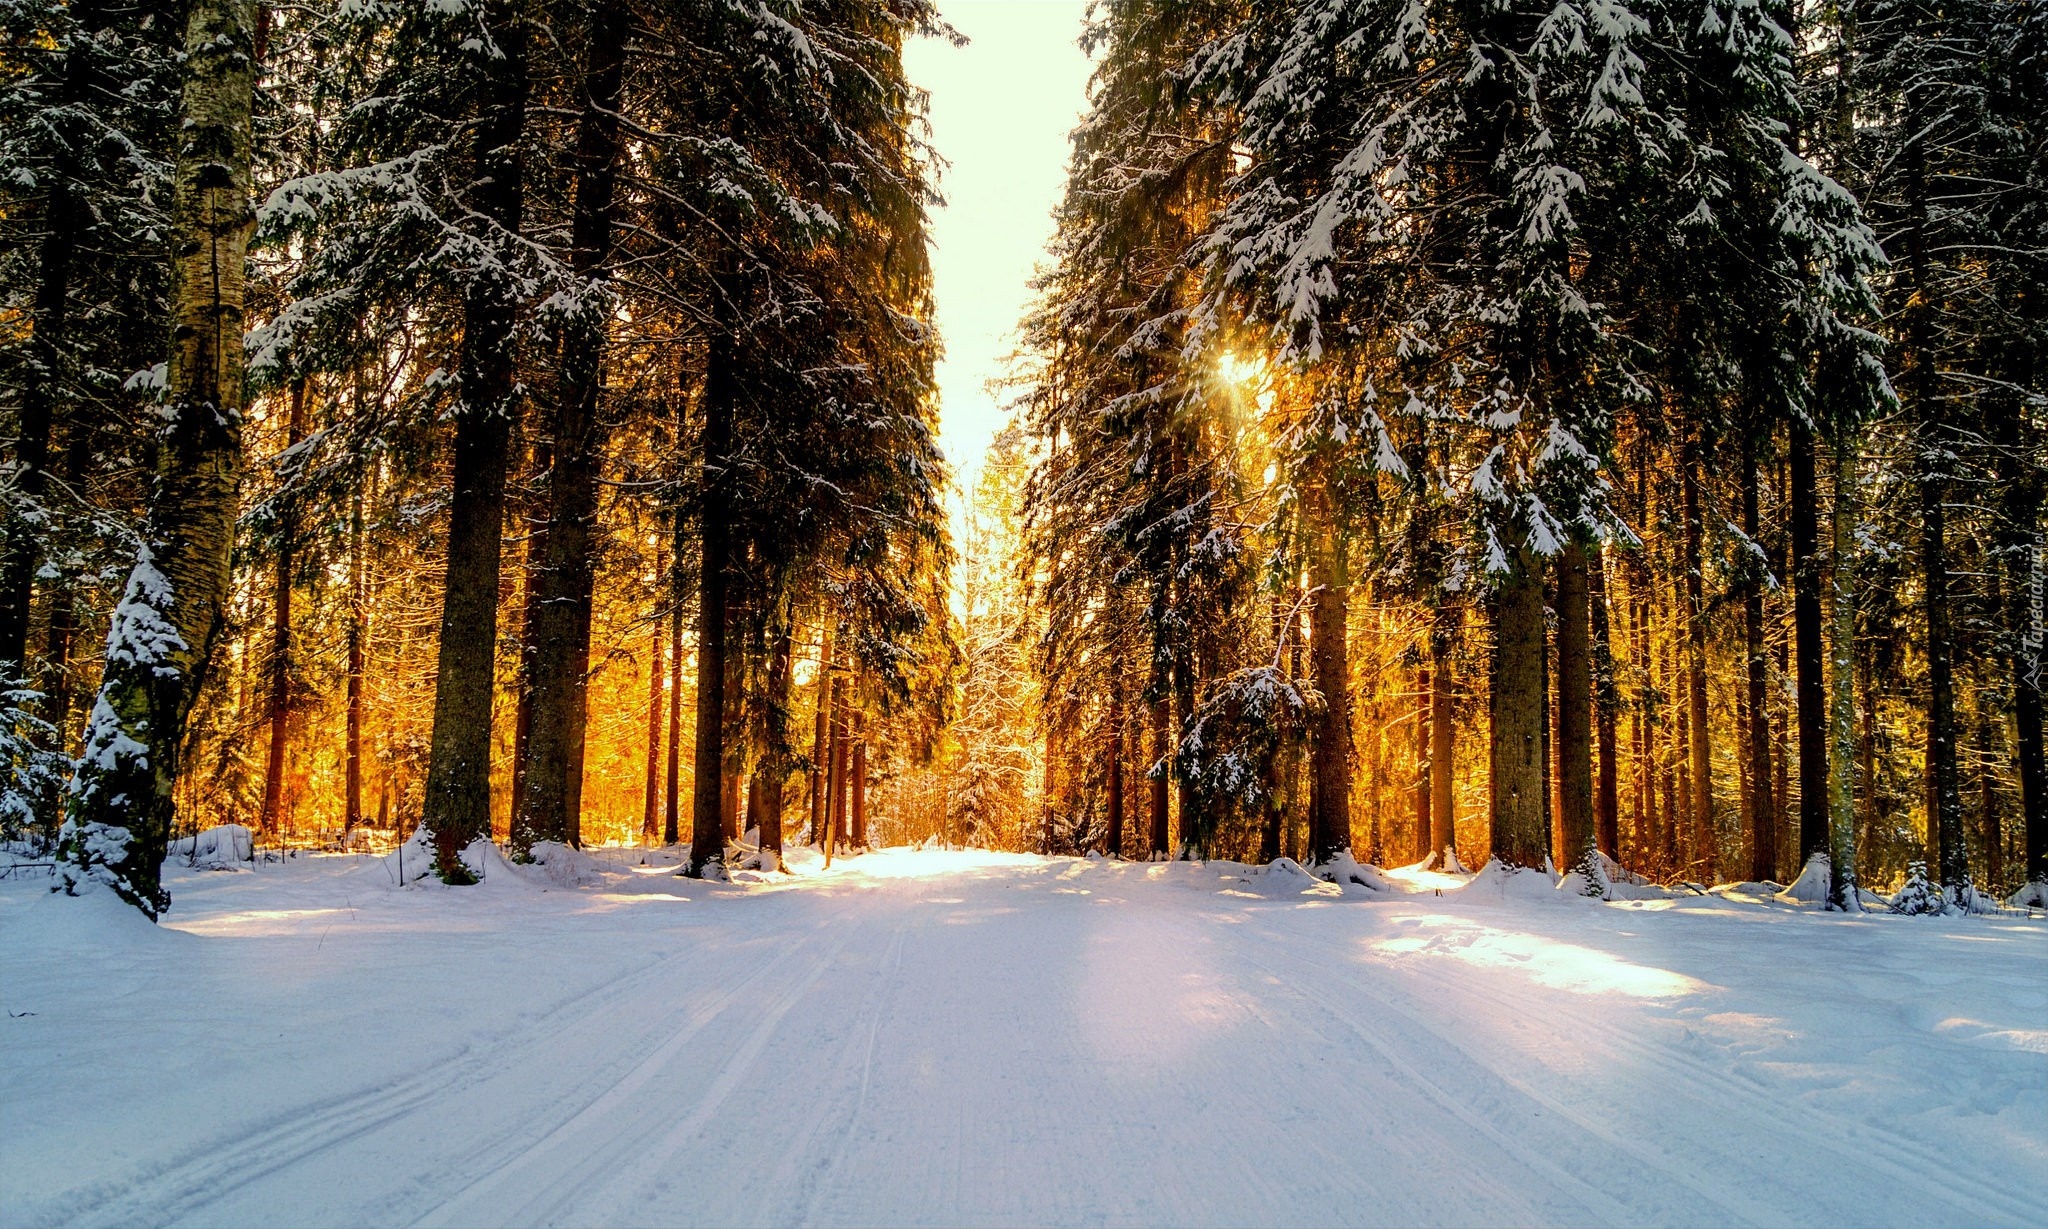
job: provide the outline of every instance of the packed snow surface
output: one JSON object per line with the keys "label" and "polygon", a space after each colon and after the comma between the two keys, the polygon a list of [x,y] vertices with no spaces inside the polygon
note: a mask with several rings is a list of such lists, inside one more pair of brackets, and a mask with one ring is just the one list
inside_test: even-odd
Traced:
{"label": "packed snow surface", "polygon": [[665,854],[560,851],[532,868],[492,861],[478,887],[399,886],[395,868],[369,856],[311,856],[228,876],[168,868],[175,906],[155,928],[105,894],[77,900],[47,896],[45,880],[1,882],[0,1223],[29,1225],[1304,1224],[2034,1225],[2048,1200],[2048,922],[2009,917],[1827,916],[1782,901],[1665,895],[1610,903],[1415,869],[1340,888],[1283,863],[1272,875],[1225,863],[1129,864],[926,849],[819,861],[799,851],[788,875],[742,871],[727,885],[678,880]]}

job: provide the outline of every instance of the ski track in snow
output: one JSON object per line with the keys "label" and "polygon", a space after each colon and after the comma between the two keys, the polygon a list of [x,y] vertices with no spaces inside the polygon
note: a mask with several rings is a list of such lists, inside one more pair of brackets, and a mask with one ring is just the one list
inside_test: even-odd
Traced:
{"label": "ski track in snow", "polygon": [[724,886],[681,881],[618,850],[590,888],[500,869],[479,889],[399,888],[374,860],[323,856],[242,873],[173,872],[170,926],[154,930],[104,900],[51,900],[37,883],[0,882],[0,998],[11,1011],[0,1077],[0,1225],[1207,1224],[2032,1224],[2048,1199],[2048,923],[2013,919],[1843,918],[1714,898],[1616,903],[1430,894],[1445,878],[1411,876],[1412,894],[1353,892],[1222,863],[1132,865],[994,854],[890,851]]}

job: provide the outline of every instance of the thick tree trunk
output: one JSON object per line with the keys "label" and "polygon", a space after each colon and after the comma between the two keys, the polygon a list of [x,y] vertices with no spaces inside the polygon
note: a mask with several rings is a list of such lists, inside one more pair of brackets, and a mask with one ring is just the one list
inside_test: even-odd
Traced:
{"label": "thick tree trunk", "polygon": [[1719,876],[1718,853],[1712,817],[1711,751],[1707,683],[1707,645],[1708,633],[1703,570],[1703,524],[1697,463],[1684,464],[1682,483],[1685,543],[1685,614],[1692,790],[1690,805],[1692,858],[1710,883]]}
{"label": "thick tree trunk", "polygon": [[[1751,572],[1744,585],[1744,624],[1747,683],[1746,698],[1750,828],[1750,879],[1757,881],[1776,880],[1776,811],[1772,788],[1772,742],[1768,700],[1769,667],[1764,624],[1765,567],[1760,557],[1748,561]],[[1753,544],[1759,544],[1762,532],[1758,466],[1754,439],[1745,444],[1742,483],[1744,532]]]}
{"label": "thick tree trunk", "polygon": [[[271,653],[267,665],[266,723],[269,729],[264,790],[259,817],[259,830],[273,836],[283,830],[283,785],[291,703],[292,657],[292,611],[297,531],[296,500],[289,492],[280,497],[277,556],[273,584]],[[307,427],[308,385],[303,376],[292,382],[288,414],[286,451],[294,449],[304,440]]]}
{"label": "thick tree trunk", "polygon": [[724,855],[723,780],[725,765],[726,614],[731,521],[728,511],[730,453],[732,445],[734,391],[730,387],[730,341],[713,338],[705,385],[704,492],[701,520],[701,561],[698,623],[696,732],[692,794],[692,844],[686,872],[694,878],[716,865],[722,866]]}
{"label": "thick tree trunk", "polygon": [[599,483],[608,434],[601,407],[605,345],[611,315],[602,283],[612,247],[614,197],[619,156],[624,56],[630,9],[622,4],[596,6],[583,68],[584,97],[572,167],[571,269],[587,302],[562,330],[560,381],[551,407],[549,509],[543,566],[530,582],[538,592],[530,627],[532,651],[526,658],[531,719],[521,793],[515,807],[514,846],[541,838],[581,846],[581,763],[585,736]]}
{"label": "thick tree trunk", "polygon": [[1823,580],[1819,542],[1817,450],[1813,431],[1797,422],[1791,427],[1790,470],[1794,646],[1799,754],[1798,784],[1800,800],[1798,856],[1802,865],[1829,849],[1828,795],[1830,776],[1827,719],[1827,686],[1824,669],[1822,592]]}
{"label": "thick tree trunk", "polygon": [[[479,269],[466,288],[460,366],[462,397],[456,409],[451,510],[433,726],[423,820],[435,843],[438,872],[449,882],[470,881],[458,855],[467,844],[491,834],[490,791],[495,654],[498,634],[500,562],[511,432],[519,412],[514,345],[519,292],[508,271]],[[528,88],[525,23],[517,19],[512,0],[490,0],[483,12],[499,54],[479,57],[469,70],[485,75],[485,106],[473,129],[473,206],[501,235],[518,235],[524,224],[523,143]]]}
{"label": "thick tree trunk", "polygon": [[1499,583],[1493,597],[1495,633],[1490,704],[1490,821],[1492,857],[1508,868],[1544,868],[1550,839],[1545,814],[1544,727],[1547,714],[1544,661],[1547,646],[1540,562],[1524,548],[1515,563],[1515,570]]}
{"label": "thick tree trunk", "polygon": [[112,622],[101,688],[73,785],[60,854],[64,889],[75,893],[87,882],[102,882],[154,919],[170,904],[159,877],[173,824],[185,729],[229,597],[230,562],[240,485],[247,247],[255,219],[250,192],[255,17],[252,0],[193,0],[188,11],[171,218],[173,324],[155,485],[138,558]]}
{"label": "thick tree trunk", "polygon": [[1576,542],[1567,544],[1558,561],[1557,695],[1558,803],[1557,825],[1563,858],[1559,869],[1592,871],[1595,858],[1595,836],[1593,757],[1593,677],[1590,582],[1585,548]]}
{"label": "thick tree trunk", "polygon": [[1857,445],[1852,428],[1841,428],[1835,443],[1834,500],[1832,510],[1832,606],[1830,656],[1830,767],[1828,795],[1830,876],[1829,908],[1861,912],[1856,869],[1854,762],[1856,749],[1855,644],[1856,618],[1853,575],[1857,510]]}
{"label": "thick tree trunk", "polygon": [[1596,548],[1590,553],[1589,595],[1593,642],[1593,682],[1598,759],[1593,808],[1596,846],[1611,859],[1620,862],[1619,812],[1618,714],[1620,705],[1611,637],[1611,617],[1604,552]]}
{"label": "thick tree trunk", "polygon": [[1323,865],[1351,852],[1351,768],[1348,635],[1348,579],[1343,540],[1332,523],[1332,513],[1325,498],[1316,512],[1315,542],[1309,562],[1309,583],[1314,591],[1311,613],[1312,662],[1315,685],[1324,702],[1311,721],[1311,767],[1315,798],[1307,856],[1311,865]]}
{"label": "thick tree trunk", "polygon": [[1458,612],[1447,604],[1439,604],[1434,614],[1431,638],[1431,756],[1431,852],[1446,854],[1446,866],[1455,856],[1454,756],[1456,731],[1453,710],[1453,681],[1451,665],[1458,625]]}

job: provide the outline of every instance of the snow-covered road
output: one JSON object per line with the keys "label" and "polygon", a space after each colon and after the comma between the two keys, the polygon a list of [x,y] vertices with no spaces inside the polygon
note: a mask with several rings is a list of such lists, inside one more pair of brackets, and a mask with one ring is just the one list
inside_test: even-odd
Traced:
{"label": "snow-covered road", "polygon": [[1404,894],[1360,893],[1224,864],[1124,865],[991,854],[890,851],[763,883],[700,885],[624,860],[572,884],[506,868],[477,890],[397,889],[376,860],[322,856],[242,873],[176,872],[169,925],[155,930],[103,903],[44,898],[38,883],[1,883],[0,1221],[9,1224],[2037,1224],[2048,1199],[2048,923],[2009,919],[1839,918],[1724,900],[1489,900],[1419,875]]}

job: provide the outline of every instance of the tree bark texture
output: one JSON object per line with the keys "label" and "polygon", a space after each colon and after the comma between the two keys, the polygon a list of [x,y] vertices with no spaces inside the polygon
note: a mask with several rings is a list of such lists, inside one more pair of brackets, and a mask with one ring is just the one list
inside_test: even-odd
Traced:
{"label": "tree bark texture", "polygon": [[1542,868],[1546,862],[1550,836],[1545,814],[1544,727],[1547,714],[1544,661],[1547,646],[1540,562],[1524,548],[1519,554],[1513,572],[1500,581],[1493,596],[1495,633],[1490,704],[1490,820],[1492,856],[1507,868]]}
{"label": "tree bark texture", "polygon": [[1828,852],[1830,827],[1828,803],[1830,781],[1827,684],[1824,667],[1822,590],[1823,578],[1819,540],[1819,496],[1816,441],[1812,429],[1796,422],[1791,428],[1790,473],[1795,685],[1799,752],[1798,786],[1800,799],[1798,855],[1802,866],[1814,856]]}
{"label": "tree bark texture", "polygon": [[723,781],[725,769],[726,654],[728,565],[730,550],[730,454],[733,442],[735,389],[731,385],[731,340],[715,336],[711,342],[703,400],[706,415],[701,527],[697,670],[696,736],[692,796],[692,844],[686,873],[696,878],[724,859]]}
{"label": "tree bark texture", "polygon": [[99,698],[73,782],[60,853],[64,888],[74,893],[88,881],[102,882],[153,919],[170,904],[159,875],[172,830],[184,732],[229,596],[230,564],[242,469],[241,435],[246,393],[244,345],[247,250],[254,220],[251,186],[255,16],[253,0],[194,0],[188,10],[172,205],[172,318],[164,414],[155,479],[138,558],[112,622]]}
{"label": "tree bark texture", "polygon": [[[288,491],[280,498],[277,553],[273,587],[271,652],[267,667],[266,719],[269,729],[263,797],[259,817],[259,830],[270,835],[281,832],[283,824],[284,777],[292,695],[292,606],[298,526],[294,496]],[[290,393],[287,429],[287,451],[296,448],[304,439],[307,427],[308,383],[303,376],[293,381]]]}
{"label": "tree bark texture", "polygon": [[1311,865],[1325,865],[1351,850],[1351,780],[1348,627],[1348,580],[1343,543],[1324,500],[1319,512],[1309,570],[1309,582],[1314,592],[1311,613],[1312,665],[1315,685],[1324,702],[1311,720],[1311,767],[1316,803],[1312,814],[1308,854]]}
{"label": "tree bark texture", "polygon": [[1455,854],[1454,752],[1456,732],[1453,705],[1452,659],[1458,627],[1458,611],[1443,603],[1435,611],[1431,636],[1431,852],[1446,854],[1446,866]]}
{"label": "tree bark texture", "polygon": [[1834,446],[1834,499],[1831,515],[1832,538],[1829,717],[1830,765],[1828,797],[1830,878],[1829,904],[1832,909],[1861,912],[1856,867],[1854,764],[1856,750],[1855,642],[1856,614],[1853,567],[1855,560],[1857,442],[1852,428],[1839,428]]}
{"label": "tree bark texture", "polygon": [[[478,269],[466,288],[460,362],[461,397],[455,411],[451,509],[433,724],[423,820],[435,844],[438,871],[449,882],[469,881],[458,856],[467,843],[490,835],[490,783],[495,654],[498,633],[500,560],[511,435],[519,411],[514,348],[519,292],[507,270]],[[524,225],[523,142],[528,89],[525,22],[518,20],[511,0],[491,0],[483,12],[500,54],[481,54],[471,70],[484,75],[482,110],[472,131],[473,207],[498,236],[517,236]]]}
{"label": "tree bark texture", "polygon": [[1593,677],[1590,592],[1586,549],[1575,541],[1565,547],[1558,560],[1557,697],[1558,798],[1559,810],[1556,820],[1560,848],[1564,851],[1560,870],[1592,870],[1595,849],[1593,758]]}
{"label": "tree bark texture", "polygon": [[[1750,878],[1755,881],[1776,881],[1776,807],[1772,787],[1772,738],[1768,699],[1770,662],[1765,641],[1764,604],[1766,569],[1761,558],[1752,558],[1748,564],[1750,572],[1744,586],[1744,630],[1747,673],[1746,698],[1750,828]],[[1745,446],[1742,484],[1744,531],[1753,547],[1760,541],[1762,529],[1756,444],[1752,439]]]}

